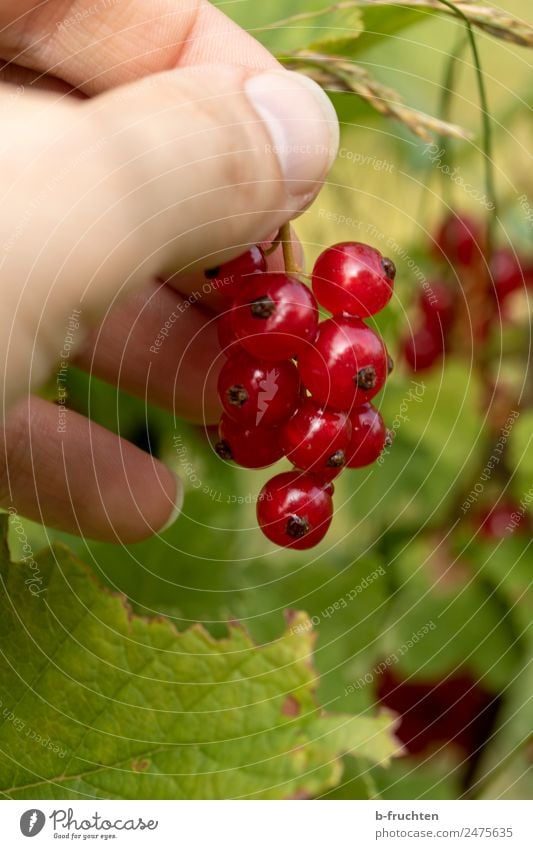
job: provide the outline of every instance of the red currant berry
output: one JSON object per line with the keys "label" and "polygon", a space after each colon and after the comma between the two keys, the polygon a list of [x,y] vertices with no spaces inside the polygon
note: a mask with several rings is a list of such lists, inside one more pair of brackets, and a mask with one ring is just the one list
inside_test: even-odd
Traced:
{"label": "red currant berry", "polygon": [[268,467],[283,457],[283,451],[280,447],[278,429],[248,427],[239,425],[223,413],[219,425],[219,440],[215,446],[215,451],[222,460],[231,460],[243,467],[252,469]]}
{"label": "red currant berry", "polygon": [[259,275],[249,280],[236,297],[232,310],[234,331],[243,348],[260,359],[275,361],[290,359],[300,353],[315,337],[318,323],[318,309],[311,290],[294,278],[281,273]]}
{"label": "red currant berry", "polygon": [[282,427],[280,436],[281,444],[287,459],[297,467],[317,474],[321,480],[330,480],[341,472],[346,462],[346,453],[351,433],[351,424],[346,414],[322,408],[311,399],[306,399],[293,416]]}
{"label": "red currant berry", "polygon": [[221,402],[227,414],[240,425],[270,428],[284,422],[295,410],[300,399],[300,380],[298,370],[292,361],[284,361],[277,363],[271,363],[255,359],[245,352],[241,352],[232,357],[224,365],[218,378],[218,391]]}
{"label": "red currant berry", "polygon": [[298,363],[302,381],[313,397],[318,403],[346,411],[371,399],[384,385],[388,371],[388,355],[382,339],[360,319],[346,316],[337,316],[320,323],[317,337],[313,345],[308,347],[299,358]]}
{"label": "red currant berry", "polygon": [[481,522],[480,529],[482,536],[486,539],[498,540],[510,535],[514,532],[521,534],[528,533],[528,520],[522,508],[517,503],[510,499],[501,501],[491,509],[485,511],[480,515]]}
{"label": "red currant berry", "polygon": [[381,415],[370,402],[350,412],[350,417],[352,428],[352,436],[346,453],[348,468],[358,468],[366,466],[374,462],[381,454],[387,442],[387,431]]}
{"label": "red currant berry", "polygon": [[254,245],[236,258],[218,266],[205,271],[204,275],[211,283],[212,290],[220,294],[225,298],[233,299],[236,295],[248,276],[266,271],[267,261],[263,250],[258,245]]}
{"label": "red currant berry", "polygon": [[404,344],[404,355],[407,363],[413,372],[417,372],[429,369],[437,362],[444,352],[444,347],[441,329],[428,325],[424,325],[407,338]]}
{"label": "red currant berry", "polygon": [[506,299],[510,294],[524,286],[524,276],[520,262],[512,251],[508,249],[500,249],[494,253],[491,263],[491,271],[497,299],[500,303]]}
{"label": "red currant berry", "polygon": [[216,327],[219,344],[222,352],[226,357],[230,357],[242,349],[236,338],[233,328],[231,310],[226,310],[217,317]]}
{"label": "red currant berry", "polygon": [[314,294],[321,305],[334,314],[346,313],[353,316],[366,317],[373,315],[383,309],[391,299],[396,270],[393,262],[368,245],[356,242],[345,242],[327,248],[318,258],[313,269],[312,282]]}
{"label": "red currant berry", "polygon": [[333,513],[333,505],[331,496],[328,491],[329,484],[322,485],[314,475],[297,471],[292,471],[279,474],[266,483],[260,493],[257,505],[257,516],[260,527],[267,538],[278,545],[301,550],[311,548],[322,540],[330,525]]}
{"label": "red currant berry", "polygon": [[455,311],[455,304],[453,294],[451,288],[444,281],[433,281],[425,288],[420,292],[419,304],[425,319],[425,323],[439,329],[439,332],[444,332],[450,329],[453,323]]}
{"label": "red currant berry", "polygon": [[331,480],[324,480],[322,478],[320,482],[324,490],[328,495],[333,496],[335,490],[333,481]]}
{"label": "red currant berry", "polygon": [[469,216],[462,216],[452,213],[444,221],[440,227],[436,236],[437,247],[450,263],[465,266],[479,265],[483,258],[482,235],[478,222]]}

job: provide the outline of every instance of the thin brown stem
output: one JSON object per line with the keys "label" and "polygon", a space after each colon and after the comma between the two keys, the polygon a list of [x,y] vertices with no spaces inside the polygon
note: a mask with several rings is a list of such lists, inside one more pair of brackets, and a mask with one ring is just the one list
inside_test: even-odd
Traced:
{"label": "thin brown stem", "polygon": [[290,224],[288,223],[281,227],[278,235],[281,242],[282,242],[285,270],[287,274],[300,274],[301,270],[297,262],[294,254],[291,230]]}

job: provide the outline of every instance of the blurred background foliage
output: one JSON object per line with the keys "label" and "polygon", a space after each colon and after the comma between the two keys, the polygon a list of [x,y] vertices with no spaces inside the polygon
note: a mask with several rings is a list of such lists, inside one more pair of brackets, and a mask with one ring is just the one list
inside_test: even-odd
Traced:
{"label": "blurred background foliage", "polygon": [[[389,427],[403,409],[393,446],[380,465],[344,474],[337,485],[336,512],[331,532],[319,548],[303,553],[276,550],[256,529],[254,498],[268,473],[233,469],[216,458],[204,430],[182,422],[72,368],[69,377],[69,405],[168,461],[185,480],[187,492],[183,517],[163,535],[130,547],[105,545],[70,537],[27,523],[34,548],[58,538],[68,543],[109,586],[125,593],[139,612],[170,615],[180,628],[200,620],[216,635],[224,633],[226,620],[237,617],[260,643],[279,635],[285,608],[304,609],[315,622],[318,635],[316,662],[321,675],[319,699],[330,711],[373,711],[385,674],[373,671],[370,684],[355,685],[386,658],[392,675],[431,686],[449,676],[467,675],[492,707],[478,741],[457,746],[436,734],[424,748],[372,777],[384,798],[453,798],[477,788],[480,795],[529,796],[527,751],[511,760],[501,775],[485,785],[476,784],[528,734],[527,699],[531,689],[531,557],[530,534],[492,541],[482,539],[469,513],[457,519],[449,510],[463,482],[477,476],[484,458],[482,393],[471,356],[449,357],[429,373],[411,375],[400,361],[378,404]],[[384,118],[353,93],[333,95],[341,122],[341,152],[321,196],[294,224],[310,266],[323,246],[344,240],[365,240],[392,257],[398,268],[397,296],[378,324],[394,357],[412,316],[412,303],[420,287],[416,269],[425,277],[433,275],[432,240],[438,220],[452,207],[483,218],[487,212],[468,194],[441,174],[428,158],[427,143],[398,122]],[[328,38],[383,84],[393,87],[411,107],[439,116],[448,58],[464,38],[464,26],[445,14],[398,7],[340,11],[284,27],[267,28],[275,20],[328,5],[322,0],[277,0],[264,4],[246,0],[218,6],[279,54]],[[501,209],[500,243],[531,251],[531,226],[520,207],[519,197],[532,194],[531,141],[531,59],[527,49],[476,31],[494,122],[494,169]],[[448,140],[443,144],[467,182],[483,192],[480,117],[472,58],[466,47],[458,59],[449,119],[470,131],[470,141]],[[518,501],[533,483],[532,414],[524,412],[510,435],[509,447],[514,469],[508,490]],[[344,783],[330,796],[352,798],[367,797],[370,787],[354,763],[347,764]],[[502,0],[497,6],[527,21],[531,0]],[[394,662],[389,659],[430,621],[436,626]],[[438,708],[421,707],[421,725],[438,722]],[[177,435],[187,447],[185,460],[175,452]],[[516,368],[522,380],[527,366],[522,359]]]}

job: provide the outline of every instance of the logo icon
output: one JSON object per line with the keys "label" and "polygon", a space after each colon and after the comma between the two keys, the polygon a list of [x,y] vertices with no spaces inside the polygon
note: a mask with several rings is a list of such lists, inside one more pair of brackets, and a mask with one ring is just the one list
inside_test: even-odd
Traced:
{"label": "logo icon", "polygon": [[27,837],[33,837],[40,833],[45,824],[46,818],[44,813],[38,809],[30,809],[23,813],[20,819],[20,829],[23,835]]}
{"label": "logo icon", "polygon": [[279,375],[279,369],[274,369],[267,372],[266,378],[259,382],[260,391],[258,397],[258,409],[256,417],[256,426],[259,424],[265,413],[269,404],[277,393],[279,388],[277,382]]}

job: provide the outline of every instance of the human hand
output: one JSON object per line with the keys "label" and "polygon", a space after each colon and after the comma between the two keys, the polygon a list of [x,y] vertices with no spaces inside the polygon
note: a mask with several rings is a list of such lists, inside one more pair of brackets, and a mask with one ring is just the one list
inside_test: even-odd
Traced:
{"label": "human hand", "polygon": [[[179,305],[197,285],[199,272],[240,254],[246,246],[266,239],[314,198],[337,150],[337,119],[325,95],[307,79],[280,71],[274,59],[258,43],[207,2],[120,0],[0,0],[0,109],[2,116],[0,266],[3,294],[1,341],[4,369],[4,424],[1,437],[0,504],[51,526],[95,538],[125,542],[137,541],[161,529],[180,510],[182,487],[168,467],[71,410],[58,427],[58,406],[30,394],[56,369],[69,339],[68,355],[84,368],[191,420],[213,419],[217,415],[215,358],[219,352],[212,313],[197,305],[180,312]],[[178,307],[179,317],[157,355],[149,350],[168,317]],[[172,275],[171,285],[157,282]]]}

